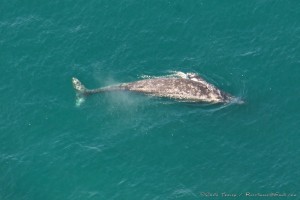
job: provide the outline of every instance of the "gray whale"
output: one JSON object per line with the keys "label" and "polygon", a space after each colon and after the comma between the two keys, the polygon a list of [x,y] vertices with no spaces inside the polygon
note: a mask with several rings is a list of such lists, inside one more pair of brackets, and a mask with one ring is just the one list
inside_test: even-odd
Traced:
{"label": "gray whale", "polygon": [[[129,91],[141,93],[161,97],[165,97],[177,100],[191,102],[221,103],[227,103],[231,102],[236,99],[231,95],[227,93],[222,91],[212,84],[209,83],[195,73],[189,73],[177,72],[174,76],[170,77],[161,77],[141,80],[133,82],[126,83],[93,89],[87,89],[77,78],[73,77],[72,82],[73,86],[76,91],[78,97],[82,97],[98,93],[106,92],[111,91]],[[244,103],[240,99],[237,103]]]}

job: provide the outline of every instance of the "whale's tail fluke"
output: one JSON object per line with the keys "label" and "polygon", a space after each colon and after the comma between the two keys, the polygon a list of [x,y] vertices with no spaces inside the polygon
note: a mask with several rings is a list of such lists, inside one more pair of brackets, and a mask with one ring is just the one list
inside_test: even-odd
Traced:
{"label": "whale's tail fluke", "polygon": [[83,95],[85,94],[87,90],[86,88],[77,78],[73,77],[72,80],[72,82],[74,89],[77,91],[75,92]]}
{"label": "whale's tail fluke", "polygon": [[87,92],[88,90],[86,88],[77,78],[73,77],[72,78],[72,83],[74,88],[76,92],[76,106],[80,106],[85,100],[85,96],[87,96]]}

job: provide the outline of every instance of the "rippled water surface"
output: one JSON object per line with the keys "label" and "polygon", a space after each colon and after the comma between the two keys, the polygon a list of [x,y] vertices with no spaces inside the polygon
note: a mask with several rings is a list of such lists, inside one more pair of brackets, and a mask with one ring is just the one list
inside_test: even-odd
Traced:
{"label": "rippled water surface", "polygon": [[[44,2],[12,0],[2,2],[0,8],[0,66],[1,70],[0,87],[0,200],[62,199],[127,199],[131,200],[152,199],[207,199],[206,195],[217,195],[222,199],[222,192],[241,195],[238,199],[244,199],[247,192],[253,194],[283,193],[297,195],[288,199],[299,199],[300,158],[299,141],[300,107],[299,103],[300,67],[300,3],[296,1],[208,1],[160,1],[130,0],[52,1]],[[195,72],[220,88],[244,100],[246,104],[212,105],[187,103],[123,92],[107,93],[89,97],[78,108],[70,77],[76,76],[90,88],[138,80],[143,78],[169,75],[172,71]]]}

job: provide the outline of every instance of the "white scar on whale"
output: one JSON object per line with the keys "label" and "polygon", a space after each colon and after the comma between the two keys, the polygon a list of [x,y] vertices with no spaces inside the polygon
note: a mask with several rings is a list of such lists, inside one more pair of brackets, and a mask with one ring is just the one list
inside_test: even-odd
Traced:
{"label": "white scar on whale", "polygon": [[77,95],[77,100],[76,105],[80,106],[79,105],[84,102],[85,97],[94,94],[113,91],[128,91],[140,93],[155,96],[168,98],[182,101],[191,102],[202,102],[215,104],[216,103],[232,103],[232,102],[240,104],[244,103],[243,101],[238,99],[227,93],[222,91],[212,84],[207,82],[196,73],[190,73],[176,72],[173,74],[168,76],[162,77],[157,77],[140,80],[134,82],[124,83],[99,88],[95,89],[87,89],[77,78],[73,77],[72,79],[72,83]]}

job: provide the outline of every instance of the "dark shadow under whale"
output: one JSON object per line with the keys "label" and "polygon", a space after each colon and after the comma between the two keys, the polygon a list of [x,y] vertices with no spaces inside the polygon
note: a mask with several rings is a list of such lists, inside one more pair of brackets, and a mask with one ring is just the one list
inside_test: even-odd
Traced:
{"label": "dark shadow under whale", "polygon": [[237,103],[243,103],[243,101],[237,99],[231,95],[227,93],[222,91],[212,84],[209,83],[196,74],[194,73],[189,73],[177,72],[174,76],[168,77],[161,77],[141,80],[133,82],[126,83],[93,89],[87,89],[77,78],[73,77],[72,82],[74,88],[76,91],[78,99],[79,98],[98,93],[113,91],[129,91],[147,94],[160,97],[164,97],[182,101],[191,102],[221,103],[229,103],[234,101]]}

